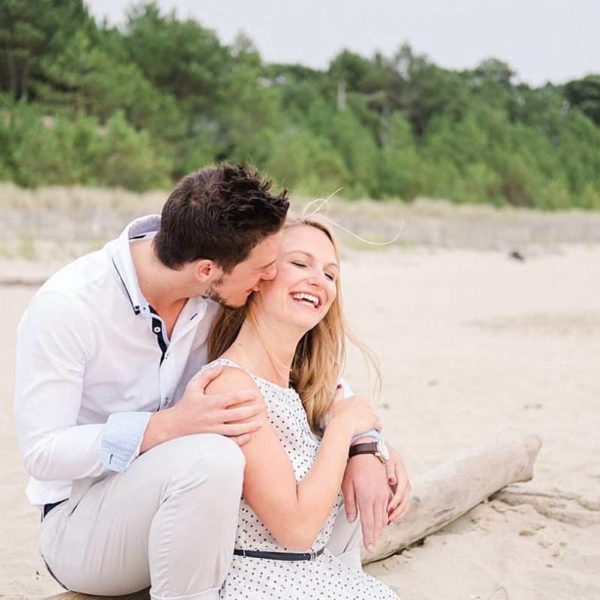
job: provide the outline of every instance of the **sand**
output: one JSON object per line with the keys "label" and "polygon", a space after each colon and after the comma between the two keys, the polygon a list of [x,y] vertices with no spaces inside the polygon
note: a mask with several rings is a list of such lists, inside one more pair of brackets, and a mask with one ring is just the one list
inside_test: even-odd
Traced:
{"label": "sand", "polygon": [[[384,391],[378,403],[388,440],[402,452],[410,472],[416,474],[448,458],[465,446],[483,441],[510,426],[544,439],[532,482],[517,485],[516,505],[493,498],[416,546],[367,569],[396,589],[402,600],[600,600],[600,280],[600,245],[569,245],[525,254],[525,261],[512,259],[503,251],[412,248],[363,251],[347,250],[343,266],[344,300],[353,329],[380,357]],[[20,464],[12,424],[12,403],[15,327],[36,286],[0,285],[3,324],[0,346],[0,598],[35,598],[60,592],[35,552],[39,513],[28,505],[24,495],[26,476]],[[0,280],[28,282],[43,279],[56,264],[0,258]],[[347,377],[358,391],[367,391],[367,377],[356,355],[352,356]]]}

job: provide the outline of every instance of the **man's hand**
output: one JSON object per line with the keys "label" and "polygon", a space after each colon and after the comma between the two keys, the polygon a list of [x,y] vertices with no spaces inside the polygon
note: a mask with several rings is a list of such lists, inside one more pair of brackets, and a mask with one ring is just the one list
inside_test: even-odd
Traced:
{"label": "man's hand", "polygon": [[262,416],[265,410],[264,402],[258,390],[241,390],[229,393],[206,395],[205,388],[222,373],[222,367],[217,367],[193,378],[189,383],[180,401],[173,407],[153,414],[148,423],[140,449],[141,453],[160,443],[185,435],[197,433],[214,433],[228,436],[240,446],[251,440],[252,433],[259,429],[263,421]]}
{"label": "man's hand", "polygon": [[408,509],[411,488],[405,466],[399,454],[390,447],[390,459],[385,466],[373,455],[357,455],[348,461],[342,485],[346,514],[349,521],[354,521],[358,512],[360,516],[364,545],[370,552],[384,528],[390,523],[399,520]]}
{"label": "man's hand", "polygon": [[387,479],[385,467],[376,456],[367,454],[354,456],[350,459],[346,468],[342,484],[346,515],[349,521],[353,522],[360,513],[363,542],[368,551],[372,551],[374,545],[384,528],[388,523],[388,507],[392,495]]}

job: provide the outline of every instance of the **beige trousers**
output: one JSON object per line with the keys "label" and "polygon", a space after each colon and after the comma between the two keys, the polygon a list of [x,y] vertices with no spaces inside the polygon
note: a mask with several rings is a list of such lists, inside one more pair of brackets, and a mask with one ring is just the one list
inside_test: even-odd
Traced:
{"label": "beige trousers", "polygon": [[[125,472],[113,474],[91,485],[76,481],[69,501],[54,508],[41,523],[40,553],[54,577],[67,589],[90,594],[111,596],[128,594],[151,586],[151,600],[215,600],[230,567],[236,533],[244,463],[243,453],[230,439],[212,434],[199,434],[182,437],[157,446],[136,459]],[[361,538],[359,522],[349,523],[341,510],[328,548],[348,565],[359,568]]]}

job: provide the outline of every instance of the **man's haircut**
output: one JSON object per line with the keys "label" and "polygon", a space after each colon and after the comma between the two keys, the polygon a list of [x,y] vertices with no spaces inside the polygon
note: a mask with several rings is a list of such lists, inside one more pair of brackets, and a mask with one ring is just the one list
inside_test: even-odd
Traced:
{"label": "man's haircut", "polygon": [[160,228],[154,241],[158,258],[165,266],[176,269],[187,263],[200,259],[211,259],[226,272],[230,272],[236,265],[246,259],[254,247],[267,237],[279,231],[283,225],[289,206],[286,189],[276,195],[271,192],[271,181],[264,178],[253,168],[247,165],[235,165],[222,164],[203,168],[184,177],[169,196],[163,208]]}

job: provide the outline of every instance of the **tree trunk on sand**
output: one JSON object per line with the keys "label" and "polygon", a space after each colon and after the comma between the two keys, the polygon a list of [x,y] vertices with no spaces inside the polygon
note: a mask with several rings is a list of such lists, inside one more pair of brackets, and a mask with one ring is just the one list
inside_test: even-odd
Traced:
{"label": "tree trunk on sand", "polygon": [[373,553],[363,552],[362,561],[365,564],[380,560],[398,552],[450,523],[493,494],[510,483],[530,480],[533,475],[533,466],[541,445],[541,440],[535,436],[521,434],[511,429],[502,433],[491,442],[470,448],[448,461],[414,479],[411,506],[401,521],[386,528],[377,543]]}
{"label": "tree trunk on sand", "polygon": [[[533,473],[533,466],[541,445],[541,440],[534,436],[521,434],[513,430],[502,432],[493,442],[468,449],[453,459],[415,478],[413,482],[413,494],[409,510],[399,523],[387,526],[372,553],[364,553],[362,559],[363,564],[380,560],[400,551],[415,542],[438,530],[464,514],[479,503],[510,483],[531,480]],[[45,597],[43,600],[108,600],[107,597],[90,596],[71,592]],[[148,589],[134,594],[119,597],[120,600],[149,600]]]}

